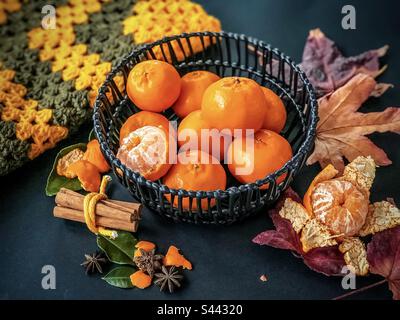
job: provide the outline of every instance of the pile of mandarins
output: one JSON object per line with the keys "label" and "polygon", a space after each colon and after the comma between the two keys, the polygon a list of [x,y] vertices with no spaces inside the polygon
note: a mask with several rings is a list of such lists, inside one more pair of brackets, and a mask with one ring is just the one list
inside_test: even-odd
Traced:
{"label": "pile of mandarins", "polygon": [[[153,181],[160,179],[170,188],[178,189],[211,191],[226,188],[226,173],[220,162],[224,160],[231,174],[241,183],[254,182],[281,168],[292,156],[292,150],[288,141],[279,134],[286,122],[286,109],[280,98],[271,90],[261,86],[251,79],[240,77],[229,77],[221,78],[212,72],[204,71],[189,72],[182,77],[172,65],[159,60],[147,60],[136,65],[130,72],[126,87],[129,98],[141,111],[129,117],[120,129],[120,146],[117,155],[121,162],[134,171],[138,172],[147,179]],[[171,126],[169,120],[160,113],[171,107],[181,120],[177,130]],[[189,208],[189,199],[183,199],[183,208]],[[177,144],[179,148],[170,148],[171,141]],[[278,179],[278,183],[285,179],[283,175]],[[193,203],[194,210],[197,204]]]}

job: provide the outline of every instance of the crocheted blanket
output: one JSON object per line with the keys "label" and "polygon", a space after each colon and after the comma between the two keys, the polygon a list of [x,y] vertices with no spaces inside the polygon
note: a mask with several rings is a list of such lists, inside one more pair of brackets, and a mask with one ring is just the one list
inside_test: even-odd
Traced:
{"label": "crocheted blanket", "polygon": [[[93,105],[97,92],[111,68],[133,49],[135,44],[155,41],[167,35],[198,31],[220,31],[220,22],[215,18],[208,15],[200,5],[187,0],[66,0],[52,1],[53,7],[46,1],[0,0],[0,176],[5,175],[53,147],[61,140],[77,130],[84,122],[90,119]],[[123,79],[119,79],[116,85],[123,86]]]}

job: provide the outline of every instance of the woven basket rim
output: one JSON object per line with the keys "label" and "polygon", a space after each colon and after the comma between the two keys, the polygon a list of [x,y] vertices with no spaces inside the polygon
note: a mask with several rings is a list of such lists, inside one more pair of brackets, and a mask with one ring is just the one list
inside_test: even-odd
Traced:
{"label": "woven basket rim", "polygon": [[[143,44],[136,48],[116,65],[107,76],[106,79],[99,89],[95,100],[93,116],[94,131],[99,141],[102,150],[109,162],[124,172],[129,178],[138,183],[157,190],[167,194],[186,197],[215,198],[221,198],[228,197],[233,194],[239,194],[250,189],[257,190],[263,185],[274,182],[276,178],[289,169],[295,167],[299,159],[305,154],[307,155],[312,149],[314,142],[318,120],[318,104],[314,88],[305,74],[293,60],[278,49],[258,39],[241,34],[223,31],[219,32],[204,31],[204,32],[183,33],[178,35],[167,36],[154,42]],[[100,127],[101,122],[99,112],[102,97],[104,97],[109,83],[122,69],[129,62],[134,58],[146,52],[150,49],[156,46],[173,41],[179,38],[190,38],[198,36],[206,36],[223,37],[238,40],[244,40],[260,49],[265,49],[272,52],[286,62],[298,75],[303,84],[306,91],[309,96],[310,120],[310,125],[306,127],[305,137],[297,151],[280,169],[270,174],[263,178],[251,183],[243,184],[239,186],[232,186],[224,190],[200,191],[181,189],[174,189],[162,184],[148,180],[138,173],[133,171],[122,163],[114,154],[107,142],[105,135],[101,132]]]}

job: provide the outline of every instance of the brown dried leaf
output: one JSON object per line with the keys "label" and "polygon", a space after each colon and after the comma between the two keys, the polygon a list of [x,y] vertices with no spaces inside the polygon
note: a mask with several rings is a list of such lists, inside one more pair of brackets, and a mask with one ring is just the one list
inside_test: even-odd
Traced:
{"label": "brown dried leaf", "polygon": [[361,73],[376,77],[384,71],[387,67],[379,68],[379,58],[385,55],[388,49],[388,46],[373,50],[367,51],[356,56],[350,57],[344,57],[336,45],[331,39],[327,38],[323,32],[319,29],[312,29],[309,34],[303,53],[302,63],[301,66],[304,71],[315,88],[319,96],[326,94],[333,91],[346,84],[354,76]]}
{"label": "brown dried leaf", "polygon": [[374,89],[369,96],[377,98],[381,96],[389,89],[394,87],[393,84],[383,83],[377,83]]}
{"label": "brown dried leaf", "polygon": [[311,249],[318,248],[333,246],[337,245],[336,241],[329,231],[327,227],[322,224],[315,219],[310,219],[305,225],[301,232],[301,236],[300,240],[302,244],[303,251],[306,252],[310,251]]}
{"label": "brown dried leaf", "polygon": [[83,159],[84,153],[80,148],[76,148],[69,152],[61,158],[59,160],[57,164],[57,173],[59,176],[63,176],[68,178],[71,179],[76,178],[76,174],[69,171],[68,169],[70,165],[78,161]]}
{"label": "brown dried leaf", "polygon": [[347,84],[340,88],[330,95],[325,96],[319,99],[319,115],[320,119],[317,128],[317,133],[314,152],[310,156],[307,161],[308,165],[319,162],[322,168],[330,163],[342,173],[344,166],[343,157],[351,161],[360,155],[368,156],[369,155],[373,158],[377,165],[383,166],[391,164],[391,160],[387,157],[386,153],[365,136],[374,132],[390,132],[400,133],[400,108],[394,107],[388,108],[381,112],[361,113],[357,111],[363,102],[368,99],[370,93],[374,90],[376,83],[372,77],[364,74],[358,74],[350,80]]}
{"label": "brown dried leaf", "polygon": [[344,238],[342,243],[339,245],[339,249],[344,255],[344,259],[347,265],[351,267],[356,275],[364,276],[368,274],[369,270],[369,265],[367,259],[367,254],[365,246],[363,242],[359,238],[355,237]]}
{"label": "brown dried leaf", "polygon": [[400,225],[400,210],[393,204],[387,201],[381,201],[370,205],[368,214],[365,222],[359,233],[360,236],[366,236],[370,234],[374,234],[393,227]]}

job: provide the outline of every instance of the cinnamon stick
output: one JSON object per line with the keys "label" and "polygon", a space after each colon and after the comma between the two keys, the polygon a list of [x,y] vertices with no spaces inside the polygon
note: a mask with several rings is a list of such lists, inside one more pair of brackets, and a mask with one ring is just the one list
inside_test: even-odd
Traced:
{"label": "cinnamon stick", "polygon": [[[138,221],[129,222],[110,218],[105,216],[101,216],[97,215],[96,218],[96,224],[105,228],[114,229],[132,232],[136,232],[138,225]],[[55,206],[52,214],[56,217],[74,221],[81,222],[85,222],[84,216],[82,211],[76,210],[69,208],[59,206]]]}
{"label": "cinnamon stick", "polygon": [[[96,215],[109,218],[113,220],[118,220],[126,222],[131,223],[140,219],[141,209],[141,204],[106,199],[98,202],[96,206]],[[62,187],[56,196],[55,201],[58,206],[72,209],[83,212],[83,208],[84,196],[78,193]]]}

